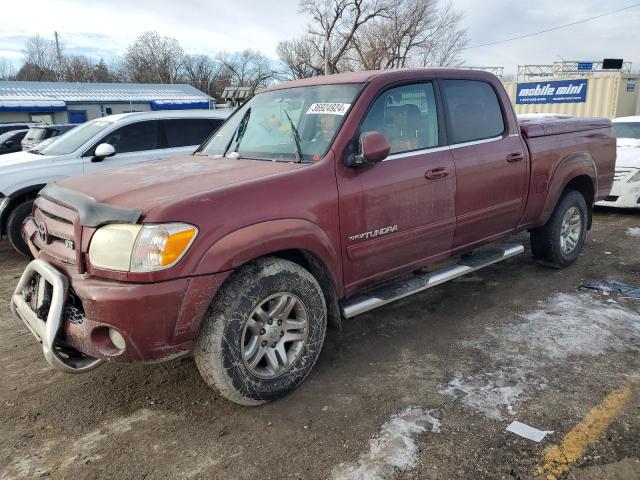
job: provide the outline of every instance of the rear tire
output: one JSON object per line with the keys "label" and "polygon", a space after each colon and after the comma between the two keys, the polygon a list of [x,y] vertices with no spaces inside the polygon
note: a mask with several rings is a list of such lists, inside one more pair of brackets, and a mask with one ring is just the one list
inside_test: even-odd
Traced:
{"label": "rear tire", "polygon": [[26,218],[32,212],[34,200],[27,200],[14,208],[8,216],[6,228],[7,232],[7,237],[10,244],[14,249],[27,258],[31,258],[32,255],[26,243],[22,237],[21,230],[22,224]]}
{"label": "rear tire", "polygon": [[258,405],[280,397],[297,387],[307,376],[318,358],[325,336],[327,317],[326,305],[320,285],[308,271],[293,262],[267,256],[241,268],[224,284],[210,308],[195,344],[194,354],[197,367],[205,382],[216,389],[227,399],[242,405]]}
{"label": "rear tire", "polygon": [[579,191],[569,190],[562,195],[552,215],[544,226],[531,231],[530,239],[533,256],[548,265],[557,268],[563,268],[574,262],[582,250],[586,237],[587,227],[589,220],[589,212],[584,197]]}

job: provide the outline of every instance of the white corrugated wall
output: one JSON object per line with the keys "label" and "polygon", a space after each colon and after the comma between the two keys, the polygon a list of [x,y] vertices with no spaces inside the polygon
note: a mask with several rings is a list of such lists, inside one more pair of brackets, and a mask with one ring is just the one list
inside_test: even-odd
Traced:
{"label": "white corrugated wall", "polygon": [[[515,104],[515,97],[517,82],[505,82],[505,87],[517,114],[532,113],[555,113],[566,114],[579,117],[607,117],[612,118],[634,114],[638,97],[638,88],[640,88],[640,76],[616,73],[611,75],[588,78],[586,102],[580,103],[527,104]],[[626,92],[628,79],[635,79],[635,88],[633,92]],[[565,80],[571,80],[568,78],[548,80],[540,80],[541,85],[548,81]],[[537,80],[530,80],[522,83],[531,83]]]}

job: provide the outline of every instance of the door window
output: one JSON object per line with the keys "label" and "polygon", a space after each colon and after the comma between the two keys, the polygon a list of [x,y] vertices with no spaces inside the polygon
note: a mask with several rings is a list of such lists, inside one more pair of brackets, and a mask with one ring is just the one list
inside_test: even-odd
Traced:
{"label": "door window", "polygon": [[167,148],[190,146],[199,145],[222,123],[222,119],[174,119],[170,120],[165,120],[162,122],[164,126],[167,140]]}
{"label": "door window", "polygon": [[432,83],[419,83],[421,84],[404,85],[387,90],[375,100],[361,126],[361,132],[378,131],[386,134],[391,146],[391,154],[436,147],[438,143],[438,128],[435,97]]}
{"label": "door window", "polygon": [[499,101],[493,88],[489,83],[475,80],[443,80],[441,84],[445,111],[448,121],[448,139],[450,144],[454,144],[480,140],[501,136],[504,132],[505,125]]}
{"label": "door window", "polygon": [[98,144],[107,143],[113,146],[117,154],[150,150],[154,150],[160,148],[158,138],[157,121],[143,121],[124,126],[112,132],[102,139]]}

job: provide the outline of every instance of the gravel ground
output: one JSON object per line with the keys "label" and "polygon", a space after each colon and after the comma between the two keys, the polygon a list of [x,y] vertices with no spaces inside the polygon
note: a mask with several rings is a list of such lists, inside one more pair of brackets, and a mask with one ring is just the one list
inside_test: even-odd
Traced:
{"label": "gravel ground", "polygon": [[[0,241],[0,479],[74,478],[375,479],[528,479],[543,461],[546,449],[557,443],[611,392],[625,385],[632,385],[630,398],[595,444],[589,446],[563,477],[583,480],[640,478],[640,301],[616,295],[577,289],[584,282],[612,279],[640,286],[640,239],[632,230],[640,227],[640,213],[598,210],[585,249],[576,264],[564,270],[550,270],[535,263],[527,253],[455,281],[346,321],[342,331],[330,330],[321,357],[305,384],[284,399],[256,408],[246,408],[229,403],[203,384],[190,357],[156,365],[107,365],[85,375],[67,375],[48,368],[40,348],[24,326],[10,315],[8,300],[26,262]],[[504,430],[513,419],[550,432],[539,444]],[[512,240],[528,243],[527,234],[520,234]]]}

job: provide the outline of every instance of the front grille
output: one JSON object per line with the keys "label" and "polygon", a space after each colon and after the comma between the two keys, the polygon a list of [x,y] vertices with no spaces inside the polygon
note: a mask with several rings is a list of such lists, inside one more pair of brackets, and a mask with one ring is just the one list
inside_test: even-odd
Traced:
{"label": "front grille", "polygon": [[33,217],[36,224],[37,230],[33,238],[33,242],[36,248],[44,252],[48,255],[67,264],[77,264],[77,250],[76,233],[77,214],[76,212],[58,204],[52,202],[40,196],[36,201],[34,205]]}

